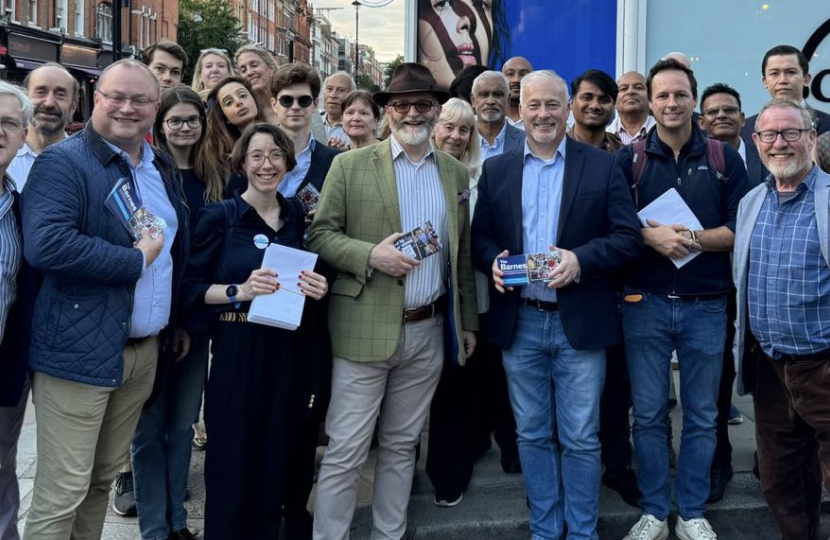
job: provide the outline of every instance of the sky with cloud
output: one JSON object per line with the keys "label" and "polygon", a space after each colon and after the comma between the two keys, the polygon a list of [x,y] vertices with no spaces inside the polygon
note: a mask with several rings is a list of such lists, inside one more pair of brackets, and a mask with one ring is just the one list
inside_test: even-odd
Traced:
{"label": "sky with cloud", "polygon": [[[364,6],[359,8],[359,43],[366,43],[375,50],[376,56],[380,62],[387,62],[392,60],[404,51],[404,17],[406,0],[393,0],[390,5],[380,8],[372,8]],[[351,4],[353,0],[312,0],[315,14],[325,15],[329,20],[337,33],[346,36],[353,41],[355,36],[355,8]],[[341,7],[345,9],[331,11],[320,11],[319,8],[334,8]]]}

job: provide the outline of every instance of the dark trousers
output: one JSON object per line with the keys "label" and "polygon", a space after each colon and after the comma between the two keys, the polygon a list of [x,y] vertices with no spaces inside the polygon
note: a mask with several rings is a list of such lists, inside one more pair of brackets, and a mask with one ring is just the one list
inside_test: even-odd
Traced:
{"label": "dark trousers", "polygon": [[444,368],[430,408],[429,432],[426,471],[433,485],[438,499],[454,500],[465,490],[471,479],[474,462],[490,447],[490,434],[493,433],[502,453],[502,460],[516,459],[518,455],[516,440],[516,426],[508,396],[506,378],[501,360],[501,350],[486,341],[486,316],[479,316],[481,327],[480,338],[474,354],[463,367],[448,361]]}
{"label": "dark trousers", "polygon": [[313,417],[303,418],[298,421],[290,437],[288,449],[286,487],[284,509],[286,524],[286,536],[288,540],[303,540],[312,538],[313,519],[307,509],[308,501],[313,486],[314,472],[314,464],[319,434],[320,420],[316,412]]}
{"label": "dark trousers", "polygon": [[601,458],[607,472],[613,474],[622,474],[630,467],[632,458],[632,449],[630,441],[630,432],[629,411],[631,407],[631,390],[626,367],[625,347],[622,343],[606,349],[606,372],[605,383],[600,403],[600,428]]}
{"label": "dark trousers", "polygon": [[718,413],[716,420],[716,433],[717,441],[712,463],[712,469],[717,468],[726,469],[731,466],[732,447],[728,436],[728,421],[732,403],[733,386],[736,375],[733,348],[732,350],[735,335],[736,303],[735,293],[727,295],[727,323],[726,340],[720,386],[717,402]]}
{"label": "dark trousers", "polygon": [[754,395],[756,422],[756,435],[762,491],[779,526],[784,540],[815,540],[818,532],[822,477],[826,486],[830,486],[830,360],[795,362],[784,362],[772,360],[761,354],[758,360],[758,383]]}
{"label": "dark trousers", "polygon": [[213,337],[213,358],[205,396],[205,420],[210,439],[205,466],[206,503],[205,514],[205,540],[225,540],[233,538],[278,538],[286,479],[286,448],[289,435],[289,408],[294,356],[290,332],[250,323],[220,322]]}

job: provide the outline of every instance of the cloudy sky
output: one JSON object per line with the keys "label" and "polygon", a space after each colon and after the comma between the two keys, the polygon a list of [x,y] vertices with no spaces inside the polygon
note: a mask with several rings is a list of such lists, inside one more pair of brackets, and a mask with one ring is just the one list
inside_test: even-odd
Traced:
{"label": "cloudy sky", "polygon": [[[404,24],[405,0],[393,0],[390,5],[380,8],[371,8],[364,6],[359,9],[359,42],[368,44],[375,50],[378,60],[382,62],[392,61],[398,54],[403,54],[404,48]],[[355,8],[351,4],[352,0],[311,0],[315,14],[325,15],[329,19],[337,33],[345,35],[353,41],[355,34]],[[319,8],[341,7],[345,9],[331,11],[320,11]],[[376,4],[377,0],[370,0]]]}

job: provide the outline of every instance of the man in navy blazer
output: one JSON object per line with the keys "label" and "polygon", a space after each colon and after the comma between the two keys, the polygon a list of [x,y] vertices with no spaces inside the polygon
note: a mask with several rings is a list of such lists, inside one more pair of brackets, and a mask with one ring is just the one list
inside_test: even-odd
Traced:
{"label": "man in navy blazer", "polygon": [[[605,371],[605,348],[621,339],[620,318],[616,307],[613,273],[638,254],[642,244],[634,206],[614,156],[565,138],[568,109],[568,85],[556,74],[548,70],[531,73],[522,80],[520,110],[528,138],[522,147],[485,161],[472,228],[474,263],[492,278],[488,339],[502,348],[510,396],[517,423],[520,455],[531,512],[530,528],[535,539],[559,539],[563,532],[563,517],[570,535],[596,539],[600,481],[599,406]],[[549,282],[535,282],[523,288],[506,288],[495,259],[505,255],[547,252],[557,249],[561,258]]]}

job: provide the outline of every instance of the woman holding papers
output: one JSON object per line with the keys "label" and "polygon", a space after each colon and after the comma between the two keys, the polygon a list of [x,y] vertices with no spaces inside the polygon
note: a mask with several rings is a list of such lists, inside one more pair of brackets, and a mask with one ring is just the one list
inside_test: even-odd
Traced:
{"label": "woman holding papers", "polygon": [[205,540],[236,538],[277,538],[288,471],[286,455],[301,410],[315,404],[300,392],[303,363],[315,361],[306,354],[314,341],[326,340],[326,336],[303,331],[313,327],[305,321],[315,302],[306,302],[302,326],[296,332],[248,322],[247,315],[253,299],[260,295],[296,294],[320,301],[329,289],[325,278],[309,268],[298,275],[277,275],[273,270],[261,267],[265,250],[271,244],[303,249],[304,219],[299,203],[289,201],[276,191],[286,173],[296,165],[292,144],[278,128],[263,122],[247,127],[230,155],[233,170],[247,177],[247,188],[236,191],[231,199],[206,206],[198,216],[188,265],[185,295],[191,310],[210,314],[213,358],[206,393],[206,423],[212,441],[207,451],[205,473],[207,495]]}

